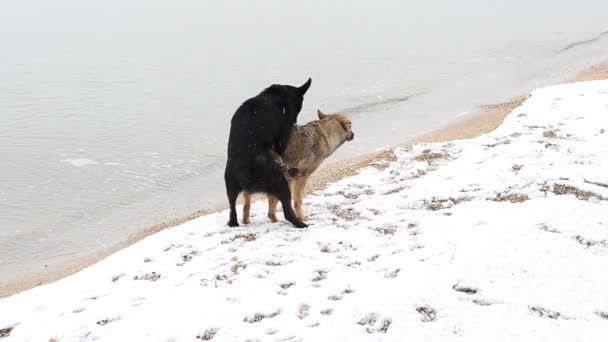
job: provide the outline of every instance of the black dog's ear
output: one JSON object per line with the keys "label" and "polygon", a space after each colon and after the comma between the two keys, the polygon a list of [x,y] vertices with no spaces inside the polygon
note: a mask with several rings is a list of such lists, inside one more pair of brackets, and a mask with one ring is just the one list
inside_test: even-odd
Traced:
{"label": "black dog's ear", "polygon": [[309,88],[311,84],[311,78],[309,78],[306,83],[302,85],[302,86],[298,88],[300,93],[302,96],[306,93]]}

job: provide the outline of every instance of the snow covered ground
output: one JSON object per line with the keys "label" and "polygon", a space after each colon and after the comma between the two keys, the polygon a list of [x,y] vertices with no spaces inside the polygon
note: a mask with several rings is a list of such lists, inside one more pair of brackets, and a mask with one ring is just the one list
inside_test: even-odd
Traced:
{"label": "snow covered ground", "polygon": [[395,150],[396,160],[365,169],[359,175],[342,180],[304,200],[311,227],[300,231],[283,221],[274,225],[267,221],[265,203],[259,202],[252,207],[252,224],[234,229],[226,226],[227,212],[210,215],[160,232],[67,279],[0,300],[0,341],[407,341],[604,341],[608,339],[608,80],[556,86],[538,90],[494,132],[475,139],[422,145]]}

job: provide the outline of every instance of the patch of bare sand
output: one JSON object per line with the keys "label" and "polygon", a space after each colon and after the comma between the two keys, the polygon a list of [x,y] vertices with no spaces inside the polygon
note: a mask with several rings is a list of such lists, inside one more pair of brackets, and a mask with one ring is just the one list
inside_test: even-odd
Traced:
{"label": "patch of bare sand", "polygon": [[[205,215],[210,212],[200,211],[184,217],[175,219],[146,228],[139,233],[131,236],[124,242],[112,248],[97,253],[86,258],[80,258],[72,263],[51,267],[22,279],[5,281],[0,284],[0,298],[4,297],[44,284],[52,282],[75,273],[120,250],[143,239],[144,238],[157,232]],[[478,112],[442,128],[421,135],[411,140],[396,146],[403,147],[411,146],[420,142],[441,142],[459,139],[473,138],[493,130],[498,127],[509,113],[526,99],[529,95],[521,95],[507,102],[482,106]],[[363,168],[370,166],[381,167],[396,158],[389,149],[367,154],[342,161],[322,166],[310,179],[307,185],[307,192],[310,192],[323,189],[329,184],[355,174]],[[583,71],[574,77],[566,79],[562,83],[608,79],[608,61],[593,66]],[[257,195],[256,199],[265,199]]]}
{"label": "patch of bare sand", "polygon": [[608,79],[608,61],[598,64],[592,66],[576,75],[575,77],[567,79],[564,83],[569,83],[587,81],[599,80]]}

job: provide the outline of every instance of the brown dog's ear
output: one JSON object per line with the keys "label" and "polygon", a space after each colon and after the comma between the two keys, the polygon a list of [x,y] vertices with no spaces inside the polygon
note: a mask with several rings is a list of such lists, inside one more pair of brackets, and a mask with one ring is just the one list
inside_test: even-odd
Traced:
{"label": "brown dog's ear", "polygon": [[319,119],[323,119],[328,116],[318,109],[317,108],[317,112]]}
{"label": "brown dog's ear", "polygon": [[306,93],[309,88],[311,84],[311,78],[309,78],[306,83],[302,85],[302,86],[298,88],[300,93],[302,96]]}

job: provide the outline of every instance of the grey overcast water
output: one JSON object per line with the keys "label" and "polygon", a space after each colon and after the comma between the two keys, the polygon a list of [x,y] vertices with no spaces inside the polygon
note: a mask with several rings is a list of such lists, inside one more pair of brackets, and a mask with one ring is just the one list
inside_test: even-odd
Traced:
{"label": "grey overcast water", "polygon": [[199,210],[225,207],[223,176],[229,120],[239,104],[272,83],[301,85],[309,76],[313,81],[299,118],[300,124],[315,118],[316,108],[329,112],[345,110],[352,119],[357,140],[345,145],[332,159],[336,160],[407,140],[417,134],[443,126],[481,105],[498,102],[550,83],[608,57],[608,1],[591,0],[433,1],[245,1],[63,0],[49,1],[5,0],[0,3],[0,271],[0,282],[43,270],[44,265],[65,263],[115,245],[148,226]]}

